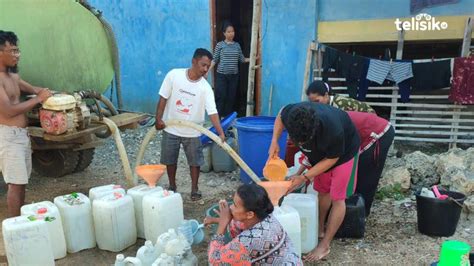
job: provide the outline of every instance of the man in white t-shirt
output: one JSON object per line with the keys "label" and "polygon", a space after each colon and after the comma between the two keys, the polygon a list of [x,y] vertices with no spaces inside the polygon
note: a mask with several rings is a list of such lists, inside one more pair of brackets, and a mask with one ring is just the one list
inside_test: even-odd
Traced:
{"label": "man in white t-shirt", "polygon": [[194,52],[191,68],[185,69],[172,69],[166,76],[159,91],[160,99],[157,106],[155,127],[158,131],[164,129],[163,134],[161,148],[161,163],[167,166],[167,172],[169,179],[169,190],[176,191],[176,178],[177,162],[181,143],[185,152],[190,170],[192,182],[191,199],[198,200],[202,198],[201,192],[198,189],[198,183],[200,167],[203,163],[202,145],[200,139],[200,132],[191,128],[171,126],[166,126],[164,121],[171,120],[183,120],[200,124],[204,123],[206,110],[213,125],[216,129],[222,141],[225,141],[224,133],[220,124],[219,116],[216,107],[213,90],[207,81],[203,76],[207,73],[212,61],[212,55],[207,49],[199,48]]}

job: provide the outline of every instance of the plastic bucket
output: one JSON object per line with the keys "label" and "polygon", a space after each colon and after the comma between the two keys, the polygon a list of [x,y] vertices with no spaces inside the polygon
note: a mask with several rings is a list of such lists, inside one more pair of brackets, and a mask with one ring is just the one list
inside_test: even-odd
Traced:
{"label": "plastic bucket", "polygon": [[[218,218],[218,216],[215,212],[214,210],[219,210],[219,204],[217,203],[213,205],[210,208],[206,210],[206,216]],[[230,235],[230,233],[227,228],[226,231],[224,235],[226,243],[231,241],[232,239]],[[217,228],[217,224],[213,224],[210,226],[213,233],[214,235],[216,232]],[[231,201],[227,201],[229,205],[234,203]]]}
{"label": "plastic bucket", "polygon": [[[237,128],[238,136],[239,153],[241,157],[255,173],[257,176],[262,177],[265,164],[268,157],[268,150],[270,146],[273,134],[273,129],[275,117],[259,116],[255,116],[253,117],[246,117],[237,119],[235,126]],[[278,143],[280,147],[279,158],[285,158],[287,134],[287,132],[283,131]],[[252,179],[242,170],[240,172],[240,177],[242,182],[247,184],[252,183]]]}
{"label": "plastic bucket", "polygon": [[[462,207],[457,204],[450,199],[442,200],[435,198],[421,196],[418,191],[416,195],[418,229],[420,233],[432,236],[441,236],[448,237],[454,235],[461,213]],[[440,191],[442,195],[445,194],[452,198],[460,204],[462,205],[466,197],[464,194],[458,192],[446,191]]]}
{"label": "plastic bucket", "polygon": [[437,266],[445,266],[454,265],[467,266],[470,264],[469,260],[469,256],[470,246],[466,243],[460,241],[456,241],[450,240],[452,241],[447,241],[443,242],[441,249],[440,255],[440,259]]}

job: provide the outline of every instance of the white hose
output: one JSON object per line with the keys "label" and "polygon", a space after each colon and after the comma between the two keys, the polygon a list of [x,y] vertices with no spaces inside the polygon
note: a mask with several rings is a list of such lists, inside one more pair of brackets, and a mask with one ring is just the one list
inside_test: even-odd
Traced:
{"label": "white hose", "polygon": [[[215,134],[207,129],[199,125],[192,122],[179,120],[170,120],[165,122],[167,126],[176,126],[187,127],[192,128],[198,131],[207,136],[216,143],[230,155],[241,168],[244,171],[249,175],[253,182],[258,183],[262,181],[258,177],[250,168],[239,156],[226,142],[223,143],[219,137]],[[135,166],[140,165],[144,155],[145,150],[151,140],[157,133],[156,129],[153,126],[148,132],[145,137],[142,143],[137,157]],[[137,177],[134,175],[134,182],[136,182]]]}
{"label": "white hose", "polygon": [[127,184],[128,187],[131,187],[137,184],[136,179],[133,175],[130,165],[130,164],[124,145],[119,131],[117,125],[111,120],[105,117],[104,117],[102,121],[97,120],[99,119],[93,119],[96,121],[104,123],[109,129],[111,131],[112,135],[114,138],[122,164],[124,171]]}

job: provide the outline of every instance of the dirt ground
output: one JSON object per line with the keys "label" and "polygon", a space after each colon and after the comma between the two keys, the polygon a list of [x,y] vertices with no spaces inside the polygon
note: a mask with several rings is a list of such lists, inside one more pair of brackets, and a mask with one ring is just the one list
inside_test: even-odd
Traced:
{"label": "dirt ground", "polygon": [[[431,237],[420,234],[417,230],[416,211],[416,204],[413,197],[397,202],[392,199],[385,199],[381,201],[376,201],[371,214],[367,221],[365,239],[336,239],[332,245],[331,254],[320,265],[428,265],[437,260],[441,243],[447,239],[455,239],[465,241],[474,247],[474,213],[468,217],[465,213],[461,218],[454,236],[447,238]],[[114,183],[125,185],[120,162],[114,143],[110,138],[106,144],[96,149],[96,154],[93,162],[90,167],[83,172],[69,175],[57,179],[42,177],[34,173],[28,186],[26,199],[27,203],[51,200],[56,196],[76,192],[88,193],[90,187]],[[230,173],[202,173],[200,181],[200,189],[203,194],[203,200],[199,202],[190,202],[190,179],[185,157],[181,153],[178,172],[178,192],[182,193],[184,201],[184,215],[186,219],[194,219],[201,220],[205,217],[205,210],[222,198],[230,198],[240,183],[238,171]],[[117,253],[100,250],[96,248],[73,254],[68,254],[66,258],[56,261],[57,265],[112,265]],[[141,128],[133,131],[125,131],[122,135],[130,160],[133,164],[140,144],[148,129]],[[145,157],[144,163],[155,163],[159,161],[160,142],[158,137],[149,144]],[[207,261],[206,251],[209,238],[209,234],[205,242],[193,247],[193,251],[199,259],[199,265],[206,265]],[[6,218],[6,186],[2,180],[0,186],[0,218]],[[135,256],[137,249],[143,244],[144,240],[138,240],[136,244],[121,252],[127,256]],[[0,245],[0,263],[6,264],[5,252],[2,241]],[[166,186],[168,177],[164,176],[159,184]]]}

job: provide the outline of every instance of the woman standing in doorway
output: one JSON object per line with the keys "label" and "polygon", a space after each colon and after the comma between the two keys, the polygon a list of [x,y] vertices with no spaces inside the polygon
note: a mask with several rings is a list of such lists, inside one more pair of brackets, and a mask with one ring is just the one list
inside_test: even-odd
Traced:
{"label": "woman standing in doorway", "polygon": [[235,101],[237,88],[239,80],[239,63],[248,63],[250,58],[245,58],[238,42],[234,42],[235,30],[232,24],[228,22],[225,22],[222,28],[225,40],[218,42],[215,48],[210,70],[217,64],[217,69],[215,79],[215,98],[218,112],[220,116],[224,117],[233,112]]}

